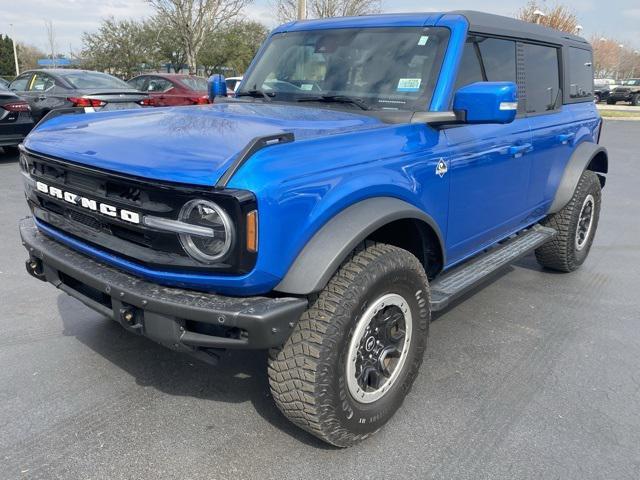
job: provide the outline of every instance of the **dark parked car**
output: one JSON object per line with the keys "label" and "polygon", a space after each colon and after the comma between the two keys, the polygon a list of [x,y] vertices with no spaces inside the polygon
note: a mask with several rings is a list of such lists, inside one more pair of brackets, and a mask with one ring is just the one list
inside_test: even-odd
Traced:
{"label": "dark parked car", "polygon": [[207,80],[201,77],[187,75],[173,74],[145,74],[133,78],[127,82],[132,87],[149,95],[149,99],[146,104],[154,106],[170,106],[193,105],[205,104],[209,103],[209,97],[207,91]]}
{"label": "dark parked car", "polygon": [[17,145],[21,143],[24,138],[29,132],[33,126],[33,121],[28,103],[9,90],[4,86],[0,84],[0,147],[2,147],[8,152],[17,151]]}
{"label": "dark parked car", "polygon": [[611,92],[611,88],[609,84],[602,84],[594,83],[594,98],[596,102],[601,102],[607,100]]}
{"label": "dark parked car", "polygon": [[34,119],[38,121],[51,111],[56,109],[76,107],[81,107],[86,111],[140,108],[143,102],[148,96],[132,88],[125,82],[105,73],[91,71],[67,69],[49,69],[47,70],[33,70],[25,72],[16,78],[10,85],[10,89],[26,99],[31,107]]}
{"label": "dark parked car", "polygon": [[612,90],[607,99],[607,104],[612,105],[620,101],[630,102],[634,106],[640,106],[640,78],[636,78],[634,79],[630,79],[623,81],[621,85]]}

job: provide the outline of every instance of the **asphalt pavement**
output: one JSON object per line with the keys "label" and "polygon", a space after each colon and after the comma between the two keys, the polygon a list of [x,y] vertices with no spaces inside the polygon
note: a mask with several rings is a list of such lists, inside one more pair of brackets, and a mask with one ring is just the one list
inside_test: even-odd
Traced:
{"label": "asphalt pavement", "polygon": [[262,352],[236,352],[226,355],[217,369],[133,335],[52,287],[28,276],[24,268],[25,252],[18,239],[17,220],[27,214],[17,160],[0,154],[0,479],[314,479],[636,479],[640,477],[640,158],[640,122],[606,122],[602,141],[610,150],[610,170],[596,242],[584,267],[570,275],[542,271],[531,255],[433,320],[426,361],[403,407],[377,436],[348,450],[333,449],[287,423],[271,401],[266,376],[266,355]]}

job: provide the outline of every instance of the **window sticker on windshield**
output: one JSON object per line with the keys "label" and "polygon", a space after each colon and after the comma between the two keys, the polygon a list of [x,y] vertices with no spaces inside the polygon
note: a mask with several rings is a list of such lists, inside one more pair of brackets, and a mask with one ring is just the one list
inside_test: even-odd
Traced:
{"label": "window sticker on windshield", "polygon": [[313,89],[313,84],[302,84],[300,87],[300,89],[305,91],[309,91]]}
{"label": "window sticker on windshield", "polygon": [[424,35],[420,37],[418,44],[420,46],[425,46],[427,43],[429,39],[429,36]]}
{"label": "window sticker on windshield", "polygon": [[421,82],[421,78],[400,78],[397,89],[398,92],[417,92],[420,90]]}

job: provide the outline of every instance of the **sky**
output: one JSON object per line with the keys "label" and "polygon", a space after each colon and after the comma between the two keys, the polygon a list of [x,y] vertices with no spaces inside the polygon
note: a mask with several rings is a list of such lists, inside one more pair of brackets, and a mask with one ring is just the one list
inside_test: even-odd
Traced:
{"label": "sky", "polygon": [[[0,33],[11,34],[10,23],[14,24],[14,36],[18,41],[32,44],[46,51],[47,45],[44,21],[49,19],[53,22],[57,40],[57,50],[64,53],[81,48],[81,32],[95,30],[103,17],[142,19],[153,14],[152,8],[143,0],[0,0]],[[559,0],[577,14],[580,23],[584,28],[582,34],[587,38],[593,34],[616,39],[640,50],[640,0]],[[442,11],[465,9],[475,9],[505,15],[513,15],[527,0],[504,1],[494,0],[473,1],[469,0],[383,0],[383,10],[387,12]],[[270,7],[270,0],[255,0],[253,4],[245,10],[244,15],[273,27],[277,24]],[[548,0],[552,6],[556,0]]]}

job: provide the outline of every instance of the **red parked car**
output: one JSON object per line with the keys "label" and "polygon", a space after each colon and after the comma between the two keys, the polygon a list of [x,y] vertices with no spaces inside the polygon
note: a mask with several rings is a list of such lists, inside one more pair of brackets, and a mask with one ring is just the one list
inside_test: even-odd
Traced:
{"label": "red parked car", "polygon": [[210,103],[207,88],[207,80],[201,77],[177,74],[145,74],[132,78],[128,82],[131,86],[149,95],[149,99],[145,101],[145,105],[156,106],[172,106],[205,104]]}

